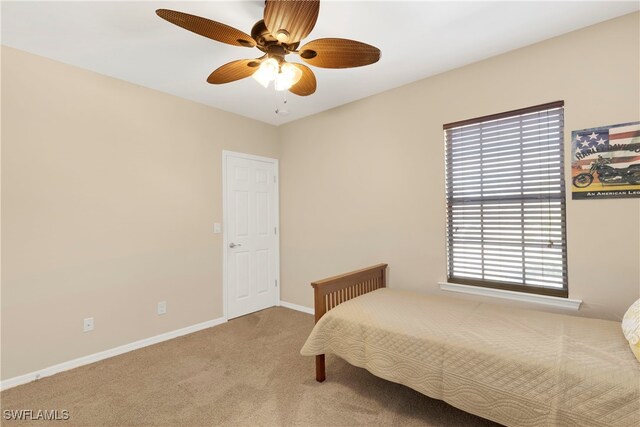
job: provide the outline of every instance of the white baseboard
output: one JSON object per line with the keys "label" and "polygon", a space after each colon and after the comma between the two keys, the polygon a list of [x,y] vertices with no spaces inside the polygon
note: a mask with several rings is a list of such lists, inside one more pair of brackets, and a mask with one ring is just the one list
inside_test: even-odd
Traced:
{"label": "white baseboard", "polygon": [[283,301],[280,301],[280,305],[287,308],[302,312],[309,314],[314,315],[314,309],[308,307],[295,304]]}
{"label": "white baseboard", "polygon": [[0,390],[4,390],[65,371],[112,357],[158,343],[222,324],[228,321],[224,318],[219,318],[204,322],[144,339],[103,351],[58,364],[33,372],[8,379],[0,382]]}

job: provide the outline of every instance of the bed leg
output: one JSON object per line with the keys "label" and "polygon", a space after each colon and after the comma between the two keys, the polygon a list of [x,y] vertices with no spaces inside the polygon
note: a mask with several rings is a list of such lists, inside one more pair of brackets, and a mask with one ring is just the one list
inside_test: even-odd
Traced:
{"label": "bed leg", "polygon": [[321,355],[317,355],[316,358],[316,381],[319,382],[324,382],[326,378],[325,371],[325,355],[323,354]]}

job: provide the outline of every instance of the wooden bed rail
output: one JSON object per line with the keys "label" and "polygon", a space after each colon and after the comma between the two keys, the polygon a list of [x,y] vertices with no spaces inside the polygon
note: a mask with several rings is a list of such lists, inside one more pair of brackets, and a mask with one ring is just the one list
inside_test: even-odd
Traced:
{"label": "wooden bed rail", "polygon": [[[310,283],[314,290],[314,298],[315,322],[317,323],[326,312],[334,308],[341,303],[380,288],[386,287],[386,272],[387,264],[379,264],[373,266],[314,282]],[[326,379],[325,370],[325,355],[318,355],[316,358],[316,380],[321,383]]]}

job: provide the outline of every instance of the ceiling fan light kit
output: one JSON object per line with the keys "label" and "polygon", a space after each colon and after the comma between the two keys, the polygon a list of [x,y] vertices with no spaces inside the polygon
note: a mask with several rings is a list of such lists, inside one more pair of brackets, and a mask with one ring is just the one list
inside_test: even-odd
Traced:
{"label": "ceiling fan light kit", "polygon": [[156,14],[169,22],[200,35],[220,42],[236,46],[252,48],[256,47],[265,54],[258,58],[233,61],[223,65],[211,73],[206,82],[213,84],[224,84],[251,76],[266,89],[273,80],[275,91],[287,90],[299,96],[307,96],[315,93],[317,85],[315,76],[312,70],[303,64],[287,62],[285,56],[291,54],[297,54],[305,63],[322,68],[349,68],[363,66],[375,63],[380,59],[380,50],[373,46],[358,41],[336,38],[315,39],[298,49],[300,43],[314,28],[319,12],[320,0],[267,0],[265,4],[264,19],[257,22],[253,27],[250,35],[227,25],[201,17],[167,9],[157,9]]}

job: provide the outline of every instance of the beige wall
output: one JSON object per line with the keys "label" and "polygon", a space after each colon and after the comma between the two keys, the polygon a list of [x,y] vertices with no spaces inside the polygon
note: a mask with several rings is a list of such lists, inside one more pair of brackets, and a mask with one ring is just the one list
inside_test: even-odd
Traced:
{"label": "beige wall", "polygon": [[[222,316],[221,235],[213,234],[213,223],[222,220],[221,175],[221,151],[227,149],[278,158],[277,128],[128,83],[9,48],[2,47],[2,340],[2,380],[61,362]],[[95,317],[95,331],[82,333],[82,318]],[[156,303],[166,299],[169,312],[163,316],[155,315]]]}
{"label": "beige wall", "polygon": [[[565,134],[568,159],[571,130],[640,120],[639,55],[639,17],[636,13],[461,68],[289,124],[281,128],[281,206],[282,300],[312,307],[310,281],[379,262],[389,262],[390,286],[426,292],[440,292],[436,282],[446,280],[443,124],[451,122],[558,100],[565,100]],[[626,308],[640,296],[640,199],[598,201],[568,201],[567,211],[568,227],[569,297],[583,299],[582,315],[619,319]],[[565,175],[569,178],[570,168],[567,162]]]}

